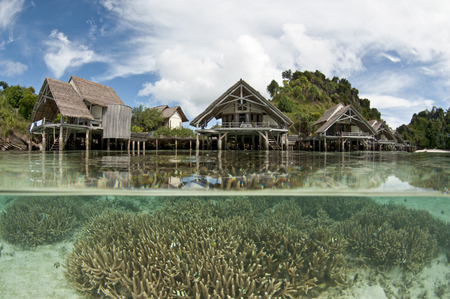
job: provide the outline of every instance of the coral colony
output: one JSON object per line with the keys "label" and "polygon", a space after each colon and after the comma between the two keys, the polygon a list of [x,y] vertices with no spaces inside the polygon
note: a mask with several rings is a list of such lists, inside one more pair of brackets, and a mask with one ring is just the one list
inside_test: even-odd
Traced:
{"label": "coral colony", "polygon": [[301,298],[316,297],[330,288],[349,288],[360,278],[357,271],[363,266],[383,270],[399,267],[405,272],[418,273],[435,256],[440,246],[446,246],[450,240],[449,226],[424,211],[411,210],[402,206],[377,204],[372,199],[357,197],[289,197],[281,198],[261,197],[210,197],[206,198],[166,197],[156,198],[160,205],[150,213],[137,213],[136,203],[140,200],[132,197],[116,197],[112,200],[96,198],[18,198],[3,211],[0,221],[0,232],[4,240],[27,248],[57,241],[71,233],[75,233],[76,239],[73,250],[66,256],[66,262],[58,266],[65,266],[67,281],[81,292],[94,297],[123,298]]}

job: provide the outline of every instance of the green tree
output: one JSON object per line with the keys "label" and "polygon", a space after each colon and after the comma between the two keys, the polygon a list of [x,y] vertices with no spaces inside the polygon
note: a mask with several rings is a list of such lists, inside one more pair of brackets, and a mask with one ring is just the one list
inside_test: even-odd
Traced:
{"label": "green tree", "polygon": [[292,78],[292,72],[289,68],[289,70],[287,70],[283,72],[282,73],[282,78],[287,80],[291,80]]}
{"label": "green tree", "polygon": [[267,86],[267,90],[272,98],[274,97],[279,90],[279,84],[274,80],[272,80],[270,84]]}
{"label": "green tree", "polygon": [[288,113],[293,111],[294,105],[293,100],[290,98],[286,96],[282,96],[278,104],[278,108],[283,112],[287,112]]}
{"label": "green tree", "polygon": [[20,106],[20,102],[23,97],[23,92],[24,94],[23,88],[18,85],[14,85],[16,86],[9,86],[6,90],[5,92],[6,98],[8,102],[13,108],[17,108]]}
{"label": "green tree", "polygon": [[6,82],[2,81],[0,81],[0,85],[4,91],[5,90],[8,88],[8,84]]}
{"label": "green tree", "polygon": [[30,120],[30,119],[37,96],[34,92],[34,88],[30,87],[30,88],[24,90],[22,100],[21,98],[20,103],[18,109],[19,114],[26,120]]}
{"label": "green tree", "polygon": [[164,121],[164,117],[163,117],[161,112],[155,109],[143,107],[143,104],[138,107],[133,107],[132,112],[131,124],[142,128],[144,132],[147,132],[155,129]]}

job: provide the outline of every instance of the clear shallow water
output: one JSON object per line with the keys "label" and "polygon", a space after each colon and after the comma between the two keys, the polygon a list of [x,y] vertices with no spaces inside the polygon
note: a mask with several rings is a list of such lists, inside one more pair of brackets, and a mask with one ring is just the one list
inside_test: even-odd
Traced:
{"label": "clear shallow water", "polygon": [[35,152],[29,153],[13,152],[3,153],[0,157],[0,192],[78,192],[94,194],[104,194],[112,191],[112,194],[128,194],[132,192],[146,193],[164,189],[163,194],[172,191],[180,190],[193,192],[253,190],[251,192],[274,190],[298,194],[314,192],[327,193],[353,193],[356,189],[363,193],[371,192],[384,194],[434,192],[445,195],[450,187],[450,155],[440,154],[413,154],[401,152],[365,152],[331,153],[255,151],[164,151],[140,153],[94,151],[88,152],[79,151],[62,153],[50,152],[43,153]]}
{"label": "clear shallow water", "polygon": [[[258,250],[264,250],[264,257],[260,257],[261,276],[268,275],[280,283],[279,290],[268,297],[305,298],[444,298],[450,295],[450,273],[448,259],[450,248],[450,209],[448,189],[450,184],[450,156],[442,154],[417,154],[389,152],[313,153],[308,152],[210,151],[151,151],[139,153],[92,151],[87,156],[85,152],[41,153],[8,152],[0,154],[0,293],[2,298],[82,298],[90,293],[93,298],[111,294],[101,288],[90,292],[77,291],[73,276],[67,274],[77,266],[74,260],[93,261],[83,254],[113,254],[114,248],[125,246],[126,240],[136,239],[130,250],[146,246],[141,229],[147,227],[147,221],[164,221],[157,225],[167,233],[156,231],[152,234],[163,234],[160,250],[174,252],[179,260],[189,268],[177,277],[178,285],[166,288],[168,298],[195,298],[195,282],[202,280],[208,285],[208,273],[191,268],[190,256],[196,249],[182,249],[190,240],[207,247],[203,255],[210,251],[229,256],[233,241],[240,240],[235,256],[249,250],[245,259],[245,273],[257,256]],[[287,271],[276,274],[269,266],[268,257],[272,254],[284,268],[301,246],[306,241],[311,251],[301,256],[305,263],[297,266],[296,275],[290,276]],[[305,266],[324,249],[329,262],[342,255],[333,272],[326,268],[322,274]],[[131,223],[137,223],[132,235],[122,232],[114,233],[113,241],[104,244],[104,235],[115,224],[119,230]],[[236,286],[232,298],[250,298],[250,286]],[[132,297],[125,278],[114,291],[127,299]],[[277,239],[278,233],[289,242],[276,246],[268,241]],[[150,215],[159,215],[166,220],[141,219]],[[247,223],[238,230],[230,229],[240,221]],[[214,295],[215,282],[206,288]],[[295,290],[288,295],[282,292],[289,287]],[[189,238],[181,237],[182,229],[187,231]],[[125,260],[125,252],[117,257]],[[232,267],[239,272],[239,263]],[[264,292],[254,296],[264,298]],[[75,251],[80,246],[84,246],[82,251]],[[122,242],[119,235],[127,236]],[[125,226],[119,223],[126,218]],[[191,278],[186,280],[187,271]],[[97,229],[106,223],[107,227]]]}

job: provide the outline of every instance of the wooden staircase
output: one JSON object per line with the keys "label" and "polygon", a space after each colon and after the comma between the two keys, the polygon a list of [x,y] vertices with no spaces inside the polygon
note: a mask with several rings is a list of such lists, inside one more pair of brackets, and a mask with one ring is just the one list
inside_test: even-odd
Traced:
{"label": "wooden staircase", "polygon": [[269,132],[268,137],[269,146],[274,150],[282,150],[282,149],[271,132]]}
{"label": "wooden staircase", "polygon": [[[62,127],[59,129],[63,130],[62,136],[63,138],[63,143],[62,147],[63,149],[65,145],[70,136],[72,129],[67,128],[65,129]],[[59,150],[59,135],[57,139],[56,137],[55,139],[52,146],[51,145],[50,151],[55,150]]]}

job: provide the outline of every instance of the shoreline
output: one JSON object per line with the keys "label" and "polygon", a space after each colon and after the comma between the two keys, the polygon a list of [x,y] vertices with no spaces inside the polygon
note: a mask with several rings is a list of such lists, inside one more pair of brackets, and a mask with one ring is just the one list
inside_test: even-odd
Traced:
{"label": "shoreline", "polygon": [[433,149],[425,149],[421,150],[417,150],[412,153],[450,153],[450,151],[449,150]]}

